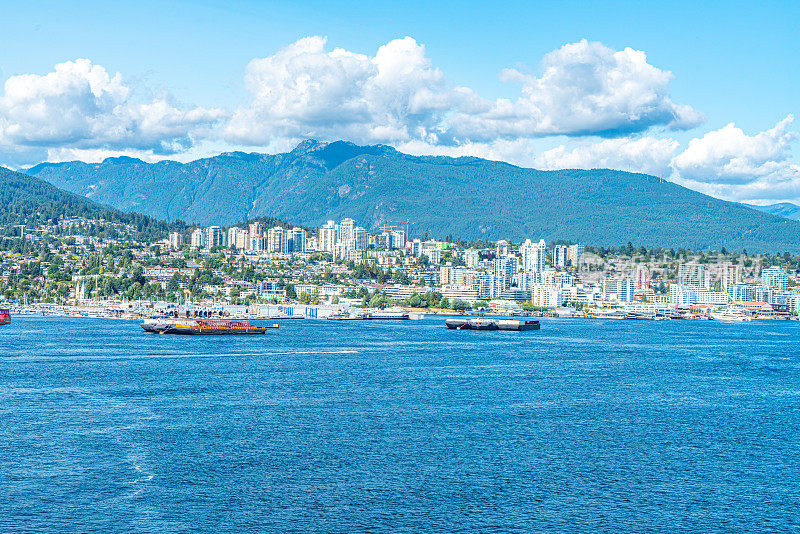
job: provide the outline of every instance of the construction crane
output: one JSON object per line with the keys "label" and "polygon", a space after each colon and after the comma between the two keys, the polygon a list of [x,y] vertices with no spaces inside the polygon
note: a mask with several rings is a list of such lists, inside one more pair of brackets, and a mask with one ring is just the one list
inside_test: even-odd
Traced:
{"label": "construction crane", "polygon": [[404,220],[406,221],[388,221],[386,222],[402,224],[406,225],[406,232],[405,237],[407,241],[409,238],[410,225],[417,224],[413,222],[412,221],[411,223],[409,219]]}

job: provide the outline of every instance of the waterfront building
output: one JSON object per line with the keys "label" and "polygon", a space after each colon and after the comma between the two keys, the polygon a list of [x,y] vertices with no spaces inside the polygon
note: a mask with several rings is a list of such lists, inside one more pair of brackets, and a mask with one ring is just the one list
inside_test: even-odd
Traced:
{"label": "waterfront building", "polygon": [[788,311],[793,314],[797,314],[800,313],[800,294],[796,293],[787,294],[787,301]]}
{"label": "waterfront building", "polygon": [[482,298],[479,287],[473,286],[466,286],[444,285],[441,288],[441,295],[451,301],[455,299],[458,299],[472,303]]}
{"label": "waterfront building", "polygon": [[707,289],[684,285],[676,284],[671,284],[669,288],[669,299],[670,303],[680,306],[696,306],[700,305],[719,306],[727,305],[730,301],[730,297],[726,291],[712,291]]}
{"label": "waterfront building", "polygon": [[762,270],[761,281],[762,279],[762,286],[766,289],[771,289],[784,292],[788,290],[788,278],[786,269],[778,266],[772,266]]}
{"label": "waterfront building", "polygon": [[629,302],[633,300],[634,292],[635,291],[633,281],[629,278],[607,278],[601,281],[601,298],[606,301]]}
{"label": "waterfront building", "polygon": [[286,297],[285,288],[279,288],[277,280],[271,279],[267,279],[256,283],[256,287],[255,292],[258,297],[262,299],[274,299],[278,301],[284,301]]}
{"label": "waterfront building", "polygon": [[530,300],[533,305],[539,307],[554,308],[560,306],[563,300],[561,290],[558,286],[552,284],[534,283],[529,290],[530,294]]}
{"label": "waterfront building", "polygon": [[514,286],[512,286],[501,293],[499,297],[503,299],[523,302],[526,301],[531,300],[531,292],[527,290],[524,290]]}
{"label": "waterfront building", "polygon": [[764,301],[765,297],[764,285],[751,283],[740,283],[733,286],[732,295],[731,295],[735,301]]}

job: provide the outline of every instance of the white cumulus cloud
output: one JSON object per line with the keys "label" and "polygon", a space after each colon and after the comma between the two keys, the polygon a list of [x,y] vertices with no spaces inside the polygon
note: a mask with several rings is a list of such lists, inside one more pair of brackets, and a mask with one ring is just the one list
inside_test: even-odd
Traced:
{"label": "white cumulus cloud", "polygon": [[438,127],[444,116],[455,105],[474,97],[470,90],[451,86],[426,56],[424,46],[409,37],[394,40],[380,47],[373,57],[337,48],[327,52],[324,37],[306,37],[266,58],[252,60],[247,67],[245,75],[246,86],[254,97],[250,105],[237,110],[225,130],[227,140],[249,144],[264,144],[276,137],[311,137],[323,139],[345,139],[358,142],[394,142],[415,139],[435,140]]}
{"label": "white cumulus cloud", "polygon": [[415,141],[436,145],[461,145],[557,135],[580,136],[584,135],[621,136],[655,127],[681,129],[695,126],[705,118],[689,106],[676,104],[669,98],[669,83],[673,75],[648,64],[645,53],[628,48],[619,51],[585,40],[565,46],[546,55],[542,61],[543,74],[539,77],[511,69],[501,73],[504,81],[521,83],[520,95],[516,100],[502,99],[494,101],[480,97],[472,89],[449,82],[426,55],[425,47],[409,37],[396,39],[380,47],[374,57],[337,48],[327,51],[325,37],[306,37],[268,57],[252,60],[246,70],[245,83],[253,98],[250,104],[237,110],[224,131],[229,141],[250,144],[266,144],[276,137],[309,137],[367,142],[404,143]]}
{"label": "white cumulus cloud", "polygon": [[500,136],[591,135],[616,136],[645,131],[652,127],[666,127],[674,129],[687,129],[700,124],[704,119],[703,115],[688,106],[674,103],[669,96],[669,83],[674,75],[649,64],[645,53],[631,48],[616,51],[597,42],[584,41],[568,44],[546,55],[542,62],[543,73],[539,77],[512,69],[503,72],[503,81],[522,83],[521,94],[517,100],[499,99],[487,111],[476,113],[460,113],[450,120],[455,137],[489,139]]}
{"label": "white cumulus cloud", "polygon": [[673,166],[683,179],[704,182],[739,184],[746,184],[785,170],[791,166],[788,162],[790,144],[797,139],[797,134],[789,129],[793,122],[793,116],[789,115],[770,129],[752,136],[747,135],[732,122],[718,130],[709,132],[702,137],[691,140],[686,150],[674,159]]}
{"label": "white cumulus cloud", "polygon": [[683,185],[716,196],[732,200],[743,200],[751,202],[764,203],[780,200],[800,201],[800,166],[791,162],[790,148],[799,136],[790,129],[795,119],[790,114],[772,128],[754,135],[748,135],[732,123],[690,141],[686,150],[674,158],[672,165],[674,170],[673,179]]}
{"label": "white cumulus cloud", "polygon": [[0,95],[0,150],[35,154],[50,149],[74,149],[139,150],[162,154],[168,154],[185,151],[193,145],[192,133],[197,129],[209,127],[227,115],[221,109],[183,108],[173,103],[167,94],[142,102],[134,100],[131,88],[125,84],[120,74],[110,75],[105,68],[85,58],[56,64],[54,71],[44,75],[26,74],[13,76],[6,80],[3,91]]}

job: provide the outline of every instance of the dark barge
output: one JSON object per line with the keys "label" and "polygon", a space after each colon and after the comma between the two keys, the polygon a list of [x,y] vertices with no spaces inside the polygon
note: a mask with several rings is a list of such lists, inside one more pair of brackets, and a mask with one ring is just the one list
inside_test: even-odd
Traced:
{"label": "dark barge", "polygon": [[530,320],[526,321],[522,320],[510,319],[476,318],[469,319],[465,318],[452,318],[445,321],[446,326],[450,329],[461,330],[485,330],[494,331],[498,330],[509,331],[517,331],[540,330],[540,324],[538,320]]}

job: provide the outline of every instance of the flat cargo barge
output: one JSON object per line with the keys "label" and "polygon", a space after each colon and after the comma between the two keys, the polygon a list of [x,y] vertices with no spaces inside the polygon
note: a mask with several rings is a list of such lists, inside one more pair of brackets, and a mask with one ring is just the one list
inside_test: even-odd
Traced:
{"label": "flat cargo barge", "polygon": [[470,319],[452,318],[445,321],[446,326],[450,329],[461,330],[517,331],[540,330],[540,324],[538,320],[525,320],[508,319],[474,318]]}
{"label": "flat cargo barge", "polygon": [[239,335],[264,334],[267,329],[280,327],[277,323],[267,326],[251,326],[248,321],[232,320],[180,320],[145,320],[141,325],[145,332],[163,334],[186,335]]}

